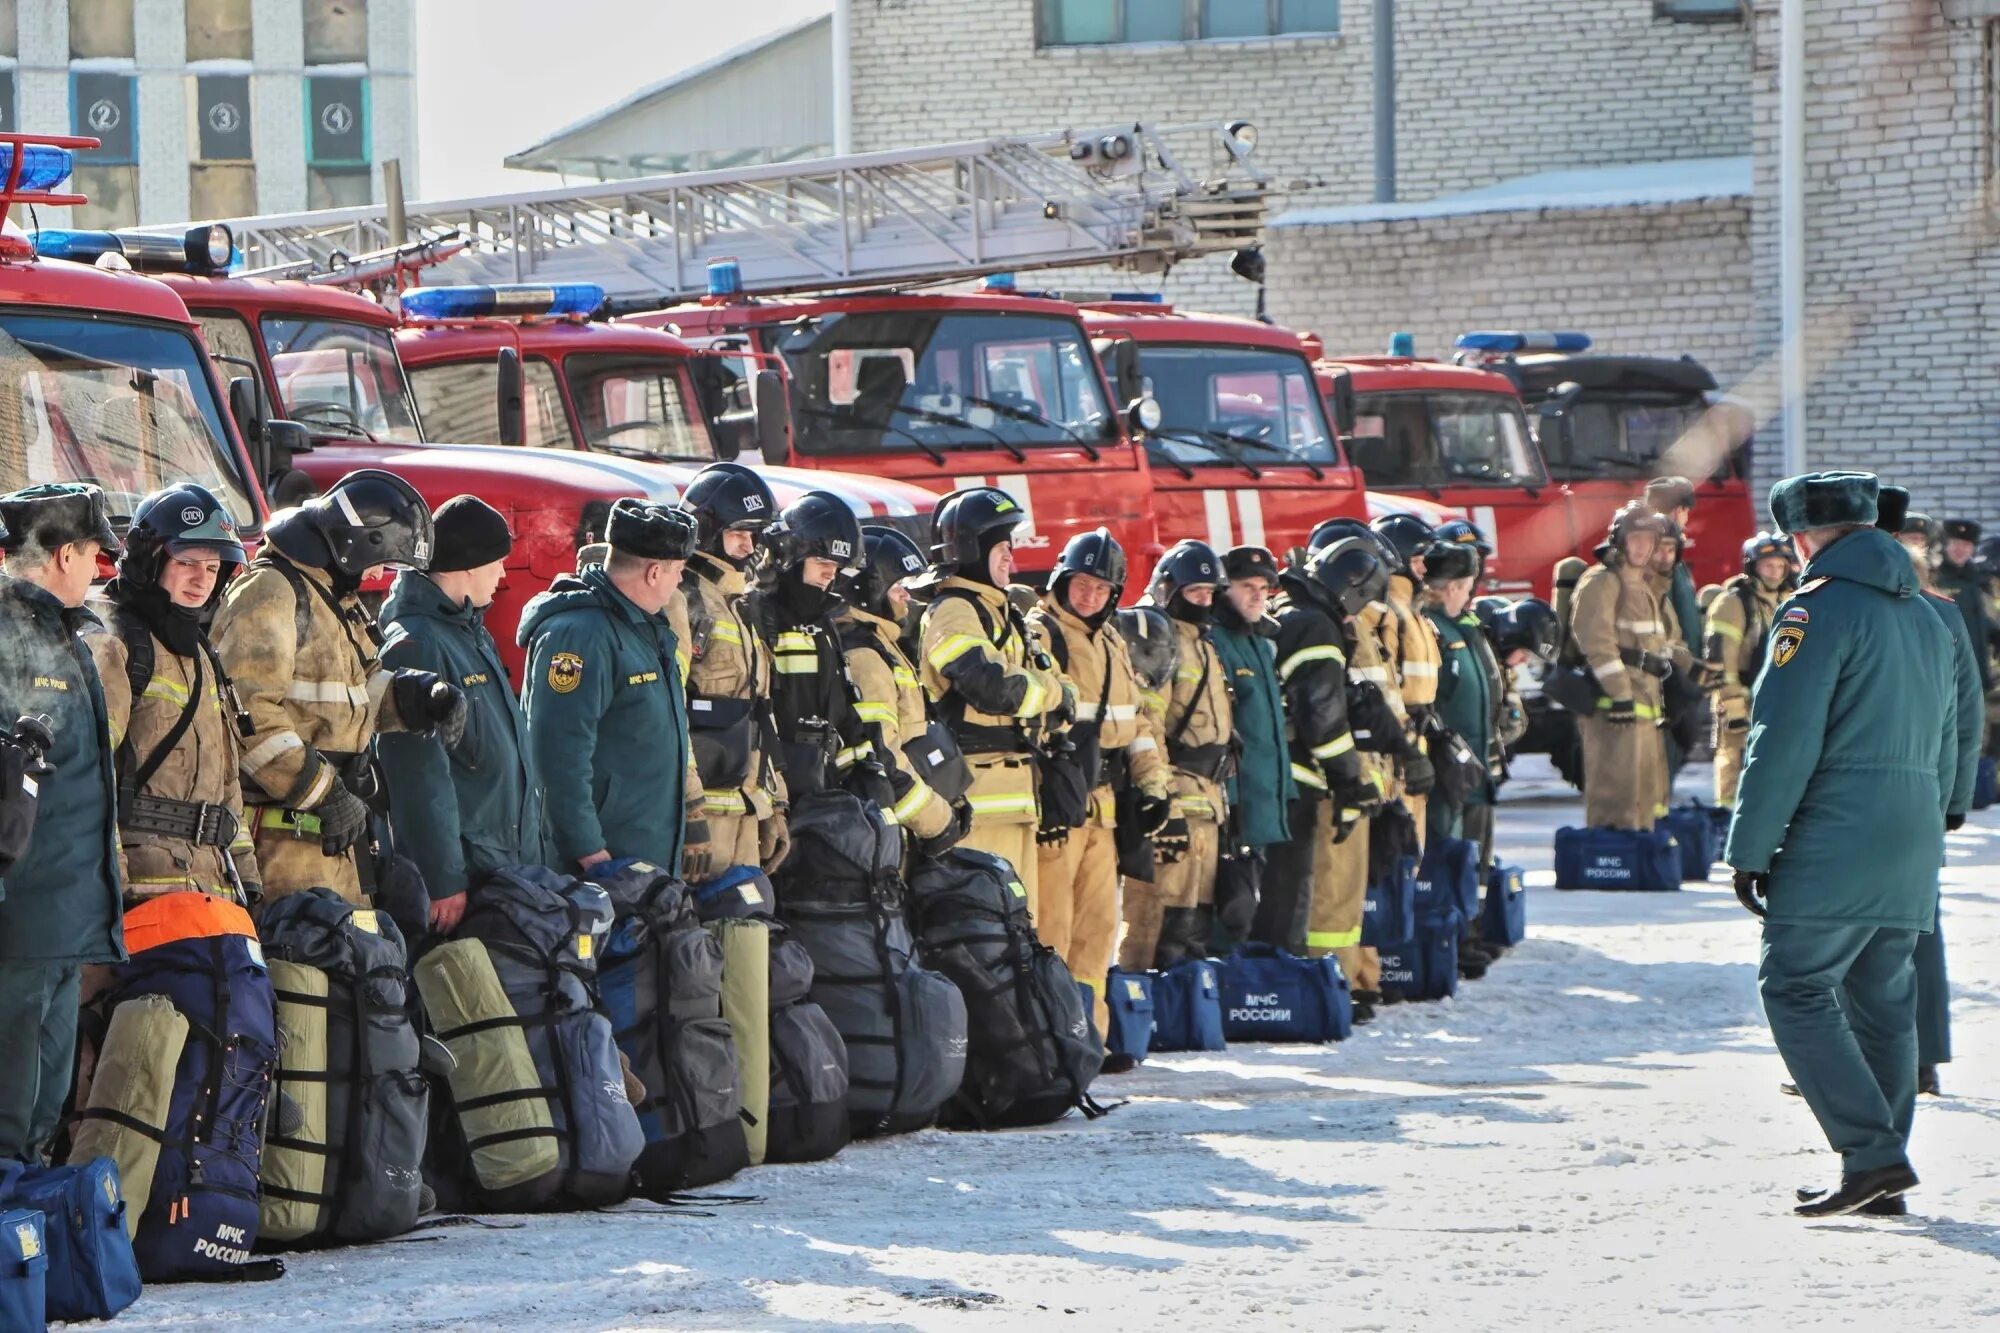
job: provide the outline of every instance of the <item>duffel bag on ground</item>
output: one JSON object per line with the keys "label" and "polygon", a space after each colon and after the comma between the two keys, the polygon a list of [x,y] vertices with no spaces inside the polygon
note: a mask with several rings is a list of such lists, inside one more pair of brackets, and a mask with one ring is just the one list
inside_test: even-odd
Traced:
{"label": "duffel bag on ground", "polygon": [[1478,843],[1463,838],[1435,837],[1427,842],[1416,876],[1416,912],[1419,917],[1450,907],[1467,920],[1478,914],[1480,894]]}
{"label": "duffel bag on ground", "polygon": [[1715,840],[1712,821],[1704,809],[1692,806],[1680,806],[1672,809],[1658,821],[1657,828],[1665,831],[1673,837],[1679,849],[1681,867],[1680,872],[1683,882],[1707,881],[1719,849]]}
{"label": "duffel bag on ground", "polygon": [[1562,827],[1555,834],[1554,853],[1556,888],[1566,890],[1673,891],[1679,889],[1682,882],[1681,852],[1672,835],[1663,829],[1635,830],[1588,827]]}
{"label": "duffel bag on ground", "polygon": [[1102,1111],[1089,1097],[1089,1087],[1102,1068],[1104,1051],[1074,979],[1058,955],[1037,940],[1027,914],[1025,890],[1008,861],[992,854],[961,847],[921,862],[910,883],[910,912],[924,961],[955,983],[966,998],[969,1049],[963,1085],[940,1114],[940,1122],[953,1129],[1046,1124],[1077,1108],[1092,1116]]}
{"label": "duffel bag on ground", "polygon": [[8,1209],[0,1212],[0,1330],[41,1330],[49,1321],[46,1303],[46,1281],[48,1262],[45,1235],[46,1215],[35,1209]]}
{"label": "duffel bag on ground", "polygon": [[1198,1051],[1218,1051],[1226,1048],[1222,1007],[1221,986],[1214,961],[1206,959],[1189,959],[1164,970],[1151,973],[1153,985],[1154,1026],[1151,1050],[1157,1052]]}
{"label": "duffel bag on ground", "polygon": [[1409,938],[1414,933],[1417,857],[1401,856],[1389,862],[1384,873],[1371,879],[1366,892],[1361,939],[1362,946],[1380,948]]}
{"label": "duffel bag on ground", "polygon": [[[104,1013],[144,996],[164,996],[188,1022],[149,1186],[146,1207],[130,1234],[130,1248],[146,1281],[242,1279],[277,1276],[276,1264],[254,1262],[251,1252],[259,1233],[258,1178],[277,1056],[274,999],[261,945],[247,912],[226,900],[195,892],[176,892],[149,899],[125,914],[128,959],[111,967],[111,984],[91,1004]],[[93,1088],[78,1121],[117,1120],[126,1110],[99,1100]],[[56,1238],[63,1228],[51,1225],[52,1274],[62,1267]],[[135,1089],[158,1078],[157,1070],[127,1085]],[[80,1317],[60,1314],[52,1294],[51,1318]]]}
{"label": "duffel bag on ground", "polygon": [[[1155,1014],[1153,977],[1147,973],[1126,973],[1114,967],[1109,972],[1106,983],[1106,1004],[1109,1016],[1109,1032],[1104,1036],[1107,1055],[1122,1055],[1141,1062],[1151,1047]],[[1078,983],[1087,997],[1086,1012],[1094,1010],[1094,998],[1087,983]]]}
{"label": "duffel bag on ground", "polygon": [[[125,1205],[115,1164],[105,1157],[79,1164],[59,1167],[26,1167],[10,1162],[0,1169],[0,1208],[40,1212],[44,1220],[40,1242],[46,1257],[44,1300],[47,1321],[107,1320],[134,1302],[141,1291],[141,1271],[125,1223]],[[241,1262],[249,1259],[246,1239]]]}
{"label": "duffel bag on ground", "polygon": [[1417,931],[1410,940],[1378,951],[1381,978],[1380,989],[1386,998],[1414,1001],[1436,1000],[1455,995],[1458,983],[1458,948],[1464,920],[1455,910],[1420,917]]}
{"label": "duffel bag on ground", "polygon": [[723,952],[719,940],[701,924],[692,894],[680,880],[650,862],[630,861],[598,869],[618,918],[600,970],[601,993],[621,1047],[646,1091],[637,1107],[646,1142],[636,1164],[640,1193],[660,1201],[677,1191],[715,1183],[748,1166],[749,1158],[739,1090],[741,1059],[722,1009]]}
{"label": "duffel bag on ground", "polygon": [[1487,943],[1507,947],[1519,944],[1525,937],[1526,914],[1524,873],[1517,867],[1494,863],[1489,874],[1486,893],[1479,919],[1479,936]]}
{"label": "duffel bag on ground", "polygon": [[413,1227],[419,1214],[429,1113],[428,1086],[419,1066],[420,1044],[404,939],[387,912],[353,906],[328,889],[318,888],[274,900],[263,912],[264,947],[272,961],[282,1043],[276,1082],[301,1112],[297,1131],[270,1135],[262,1168],[262,1243],[265,1247],[366,1242],[397,1235]]}
{"label": "duffel bag on ground", "polygon": [[1221,993],[1224,1035],[1229,1042],[1248,1041],[1321,1043],[1345,1039],[1352,1031],[1352,1011],[1347,981],[1335,958],[1304,959],[1271,945],[1250,943],[1216,964]]}
{"label": "duffel bag on ground", "polygon": [[1972,809],[1983,810],[2000,801],[2000,761],[1990,756],[1983,756],[1978,760],[1972,804]]}

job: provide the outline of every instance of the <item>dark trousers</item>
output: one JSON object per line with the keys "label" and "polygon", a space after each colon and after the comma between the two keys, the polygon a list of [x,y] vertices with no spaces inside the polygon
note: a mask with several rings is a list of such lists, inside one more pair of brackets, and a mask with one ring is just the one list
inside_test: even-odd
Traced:
{"label": "dark trousers", "polygon": [[35,1160],[57,1125],[71,1086],[77,1028],[81,966],[72,963],[0,962],[0,1159]]}
{"label": "dark trousers", "polygon": [[1856,925],[1765,923],[1758,985],[1775,1043],[1798,1089],[1849,1173],[1904,1163],[1914,1111],[1917,1064],[1916,931]]}
{"label": "dark trousers", "polygon": [[1279,947],[1303,956],[1312,901],[1316,837],[1315,802],[1302,799],[1292,803],[1288,828],[1303,831],[1291,840],[1265,848],[1266,860],[1258,907],[1249,932],[1249,939]]}
{"label": "dark trousers", "polygon": [[1465,805],[1462,813],[1463,837],[1477,843],[1479,847],[1479,871],[1482,885],[1486,882],[1493,863],[1494,827],[1494,806],[1488,802]]}
{"label": "dark trousers", "polygon": [[1915,951],[1918,1062],[1920,1067],[1948,1063],[1951,1059],[1951,1038],[1949,1008],[1949,990],[1942,933],[1941,909],[1934,932],[1919,936]]}

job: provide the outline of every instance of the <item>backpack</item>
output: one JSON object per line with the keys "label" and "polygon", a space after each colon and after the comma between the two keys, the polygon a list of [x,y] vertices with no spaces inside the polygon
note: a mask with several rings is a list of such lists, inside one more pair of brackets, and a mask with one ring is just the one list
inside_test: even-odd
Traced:
{"label": "backpack", "polygon": [[964,1079],[967,1048],[966,1003],[951,980],[914,962],[916,952],[903,912],[903,831],[884,822],[879,808],[845,791],[824,791],[795,802],[788,823],[793,849],[773,879],[779,917],[813,963],[811,999],[822,1009],[845,1044],[848,1064],[848,1105],[854,1138],[905,1132],[931,1124]]}
{"label": "backpack", "polygon": [[[206,1279],[277,1276],[251,1259],[259,1228],[258,1180],[277,1046],[272,987],[254,927],[242,907],[204,893],[169,893],[138,905],[124,915],[128,960],[111,967],[111,986],[92,1003],[99,1015],[114,1015],[119,1006],[150,996],[164,997],[186,1020],[186,1032],[174,1069],[165,1122],[156,1124],[120,1107],[118,1089],[92,1090],[89,1106],[76,1115],[85,1152],[106,1146],[91,1125],[99,1120],[157,1140],[158,1150],[147,1185],[147,1204],[131,1234],[131,1247],[145,1280]],[[114,1049],[110,1062],[114,1067],[135,1057]],[[137,1083],[158,1085],[158,1068]]]}
{"label": "backpack", "polygon": [[617,917],[599,972],[603,998],[620,1046],[646,1091],[637,1108],[645,1142],[635,1165],[640,1195],[661,1202],[677,1191],[717,1183],[750,1164],[739,1087],[739,1053],[722,1009],[723,950],[718,938],[701,926],[686,885],[648,861],[627,861],[599,871]]}
{"label": "backpack", "polygon": [[[23,1236],[16,1220],[0,1246],[0,1267],[9,1259],[23,1268],[33,1268],[34,1250],[38,1239],[42,1268],[39,1297],[48,1321],[107,1320],[134,1302],[141,1292],[141,1275],[126,1225],[126,1214],[116,1164],[100,1157],[81,1164],[44,1168],[9,1162],[0,1165],[0,1205],[41,1215],[40,1237]],[[6,1309],[6,1274],[0,1272],[0,1313]],[[20,1325],[0,1321],[0,1329],[41,1328],[42,1324]]]}
{"label": "backpack", "polygon": [[263,1166],[262,1242],[266,1247],[366,1242],[401,1234],[414,1226],[419,1214],[429,1111],[429,1088],[419,1066],[420,1038],[403,934],[386,912],[355,907],[325,887],[274,899],[263,911],[262,923],[277,1001],[281,1049],[276,1081],[300,1111],[297,1131],[269,1135]]}
{"label": "backpack", "polygon": [[981,1128],[1049,1123],[1076,1107],[1092,1118],[1104,1112],[1089,1096],[1090,1084],[1102,1068],[1104,1051],[1070,971],[1055,951],[1038,942],[1028,916],[1025,890],[1009,862],[990,853],[961,847],[920,863],[910,883],[912,921],[924,961],[954,982],[965,997],[968,1025],[968,1053],[963,1084],[939,1117],[948,1128]]}
{"label": "backpack", "polygon": [[[476,1196],[496,1209],[560,1206],[593,1207],[620,1201],[630,1193],[633,1168],[646,1141],[628,1094],[610,1020],[598,1010],[597,967],[612,926],[611,901],[603,888],[541,867],[513,867],[493,872],[470,890],[467,911],[453,937],[482,943],[513,1013],[486,1022],[523,1031],[540,1086],[465,1098],[454,1080],[454,1098],[462,1135],[464,1113],[505,1100],[544,1103],[549,1129],[531,1128],[529,1136],[555,1138],[558,1161],[556,1169],[504,1190],[479,1189]],[[432,1017],[443,1042],[478,1034],[479,1023],[445,1026]]]}

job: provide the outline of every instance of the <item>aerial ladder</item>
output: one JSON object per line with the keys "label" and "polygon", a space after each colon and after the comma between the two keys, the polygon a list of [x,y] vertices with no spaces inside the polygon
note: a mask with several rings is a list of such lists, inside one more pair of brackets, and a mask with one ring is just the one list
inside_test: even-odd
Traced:
{"label": "aerial ladder", "polygon": [[1018,270],[1090,266],[1159,273],[1196,256],[1256,247],[1276,186],[1250,162],[1257,132],[1245,121],[1173,127],[1131,126],[1007,137],[405,206],[394,230],[387,204],[228,220],[245,269],[262,274],[353,280],[356,260],[421,247],[429,283],[593,283],[604,289],[613,311],[655,308],[705,294],[710,261],[734,260],[745,291],[767,294],[951,282]]}

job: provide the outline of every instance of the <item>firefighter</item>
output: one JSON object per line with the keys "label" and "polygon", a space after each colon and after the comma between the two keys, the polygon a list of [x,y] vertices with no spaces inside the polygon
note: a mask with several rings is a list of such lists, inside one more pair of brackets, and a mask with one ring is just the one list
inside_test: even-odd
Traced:
{"label": "firefighter", "polygon": [[233,520],[211,491],[191,483],[156,492],[136,508],[115,576],[106,588],[108,632],[88,637],[103,685],[118,774],[120,840],[126,902],[178,891],[202,891],[252,908],[263,893],[237,772],[243,747],[239,704],[206,632],[225,586],[247,559]]}
{"label": "firefighter", "polygon": [[428,571],[399,573],[380,614],[386,633],[382,654],[385,666],[436,671],[465,691],[468,708],[465,741],[454,751],[434,737],[403,732],[379,736],[376,745],[388,783],[389,819],[395,850],[419,868],[426,892],[422,924],[438,934],[450,934],[464,914],[467,890],[502,867],[548,864],[551,859],[541,781],[529,757],[525,717],[483,616],[494,601],[514,539],[504,516],[476,496],[462,495],[448,500],[433,513],[435,547]]}
{"label": "firefighter", "polygon": [[1165,748],[1173,771],[1174,810],[1153,840],[1160,867],[1152,893],[1128,896],[1123,913],[1127,930],[1120,963],[1129,970],[1171,966],[1186,958],[1205,955],[1213,917],[1213,897],[1221,826],[1227,815],[1224,785],[1232,764],[1232,710],[1228,677],[1207,632],[1214,601],[1225,585],[1219,559],[1207,544],[1187,539],[1167,551],[1155,567],[1146,598],[1173,621],[1180,658],[1163,719]]}
{"label": "firefighter", "polygon": [[933,562],[939,581],[920,623],[921,677],[940,714],[957,739],[972,771],[972,824],[963,844],[1007,858],[1023,881],[1032,914],[1038,906],[1036,832],[1039,824],[1034,757],[1074,714],[1074,693],[1008,598],[1006,589],[1014,567],[1012,535],[1027,516],[1016,501],[997,488],[973,487],[943,497],[933,514]]}
{"label": "firefighter", "polygon": [[1140,719],[1140,687],[1123,638],[1111,622],[1126,583],[1127,556],[1108,530],[1102,528],[1071,538],[1055,565],[1049,588],[1028,620],[1076,690],[1076,718],[1070,730],[1071,747],[1052,761],[1072,768],[1067,784],[1086,795],[1079,825],[1055,821],[1045,800],[1037,843],[1037,936],[1061,955],[1076,978],[1092,987],[1099,1033],[1107,1032],[1106,978],[1114,956],[1120,919],[1115,810],[1117,791],[1132,785],[1142,794],[1139,808],[1151,833],[1165,822],[1171,803],[1169,764]]}
{"label": "firefighter", "polygon": [[[1425,573],[1425,553],[1436,540],[1436,533],[1421,520],[1406,514],[1393,514],[1377,520],[1371,525],[1394,550],[1399,560],[1391,568],[1379,627],[1389,668],[1396,680],[1412,749],[1422,755],[1437,727],[1434,713],[1442,655],[1435,632],[1417,608],[1417,598]],[[1428,798],[1434,779],[1434,768],[1427,762],[1413,766],[1406,761],[1403,767],[1402,795],[1421,841],[1426,828]]]}
{"label": "firefighter", "polygon": [[1602,692],[1591,714],[1578,719],[1582,742],[1586,821],[1592,826],[1649,831],[1666,809],[1666,759],[1662,734],[1662,682],[1672,669],[1671,640],[1660,593],[1652,581],[1650,566],[1658,542],[1670,532],[1671,520],[1632,501],[1618,511],[1596,553],[1598,561],[1578,579],[1571,601],[1568,634]]}
{"label": "firefighter", "polygon": [[717,870],[743,864],[775,870],[788,841],[785,823],[786,795],[775,757],[764,754],[762,740],[769,730],[773,671],[770,649],[747,626],[744,605],[759,536],[775,518],[778,506],[768,484],[747,465],[719,461],[702,469],[687,484],[680,506],[697,519],[697,549],[690,558],[682,582],[690,636],[683,644],[683,656],[691,659],[687,672],[690,735],[703,789],[703,807]]}
{"label": "firefighter", "polygon": [[517,639],[529,651],[523,694],[530,759],[543,781],[557,869],[586,869],[613,858],[637,857],[674,869],[690,881],[707,878],[709,847],[698,777],[692,770],[684,691],[676,665],[679,642],[664,613],[680,589],[685,563],[696,547],[695,518],[666,503],[620,498],[606,520],[607,558],[563,577],[524,608]]}
{"label": "firefighter", "polygon": [[[1144,604],[1117,610],[1111,618],[1125,644],[1139,687],[1139,736],[1131,743],[1130,752],[1165,755],[1165,720],[1168,698],[1179,664],[1179,640],[1172,621],[1158,608]],[[1118,792],[1119,820],[1115,829],[1121,889],[1118,965],[1126,967],[1125,941],[1133,902],[1156,901],[1159,872],[1165,864],[1152,841],[1168,820],[1178,815],[1178,800],[1172,796],[1170,778],[1168,801],[1164,809],[1134,786]]]}
{"label": "firefighter", "polygon": [[1704,656],[1717,683],[1713,709],[1712,742],[1715,754],[1714,799],[1719,806],[1733,806],[1748,729],[1751,696],[1764,663],[1765,647],[1790,568],[1786,547],[1774,533],[1760,533],[1742,543],[1742,571],[1727,581],[1708,609]]}
{"label": "firefighter", "polygon": [[854,697],[853,711],[863,731],[871,738],[886,768],[893,766],[903,777],[890,776],[896,799],[886,814],[904,829],[912,850],[922,855],[939,856],[962,838],[971,825],[971,808],[960,792],[955,801],[931,787],[928,774],[906,755],[906,747],[928,735],[927,702],[921,683],[901,644],[912,600],[907,581],[923,573],[928,564],[916,544],[894,528],[862,527],[863,563],[836,584],[844,603],[834,621]]}
{"label": "firefighter", "polygon": [[[364,902],[363,852],[367,851],[372,814],[386,810],[385,792],[370,744],[378,731],[434,732],[449,746],[456,746],[465,726],[466,706],[461,688],[425,670],[389,670],[380,661],[381,635],[358,595],[365,579],[391,565],[424,570],[433,552],[431,512],[408,482],[387,472],[365,468],[342,477],[324,494],[272,517],[263,549],[227,591],[213,631],[214,643],[251,719],[241,771],[250,785],[249,817],[267,900],[317,886],[327,886],[352,903]],[[371,854],[365,883],[372,888],[374,867]]]}
{"label": "firefighter", "polygon": [[[6,875],[0,899],[0,1160],[39,1161],[42,1145],[54,1132],[71,1085],[82,967],[124,959],[114,765],[100,680],[82,634],[101,627],[84,605],[100,552],[115,555],[121,550],[99,488],[77,483],[46,483],[0,497],[0,548],[5,554],[0,590],[0,717],[38,716],[46,720],[46,763],[9,764],[10,783],[23,792],[30,777],[40,788],[29,837]],[[11,813],[28,813],[10,791]]]}

